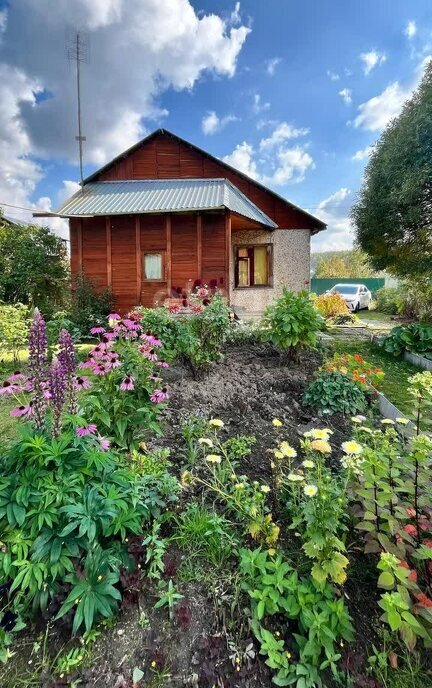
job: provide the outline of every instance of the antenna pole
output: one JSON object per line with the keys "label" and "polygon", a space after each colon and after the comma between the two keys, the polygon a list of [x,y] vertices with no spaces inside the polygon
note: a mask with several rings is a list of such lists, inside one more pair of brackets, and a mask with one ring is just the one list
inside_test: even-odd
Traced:
{"label": "antenna pole", "polygon": [[78,134],[74,139],[78,142],[79,158],[79,170],[81,191],[83,191],[84,184],[83,177],[83,143],[87,139],[82,133],[81,100],[81,62],[88,62],[88,37],[79,30],[67,31],[66,37],[67,47],[67,58],[75,63],[76,69],[77,108]]}

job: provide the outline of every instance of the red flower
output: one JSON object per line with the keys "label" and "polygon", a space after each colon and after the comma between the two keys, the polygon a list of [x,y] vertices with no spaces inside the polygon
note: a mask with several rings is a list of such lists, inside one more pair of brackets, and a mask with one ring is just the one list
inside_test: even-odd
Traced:
{"label": "red flower", "polygon": [[407,515],[412,518],[414,518],[416,515],[416,510],[414,508],[410,507],[405,511],[407,511]]}
{"label": "red flower", "polygon": [[432,549],[432,540],[430,539],[426,539],[421,543],[424,545],[428,548]]}
{"label": "red flower", "polygon": [[413,568],[412,570],[411,568],[410,573],[408,577],[408,581],[409,580],[413,582],[416,582],[417,580],[417,573]]}
{"label": "red flower", "polygon": [[415,597],[421,606],[426,607],[432,607],[432,600],[429,598],[423,593],[419,593],[415,595]]}
{"label": "red flower", "polygon": [[417,530],[414,525],[410,524],[409,524],[404,527],[404,531],[410,535],[413,536],[417,536]]}
{"label": "red flower", "polygon": [[409,566],[407,562],[405,560],[401,560],[398,565],[405,569],[409,570]]}

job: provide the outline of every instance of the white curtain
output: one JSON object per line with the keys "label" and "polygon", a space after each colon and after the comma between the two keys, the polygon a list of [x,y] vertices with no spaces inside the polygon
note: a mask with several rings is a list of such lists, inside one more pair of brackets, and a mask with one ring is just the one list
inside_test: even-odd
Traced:
{"label": "white curtain", "polygon": [[144,269],[145,279],[162,279],[162,254],[145,254]]}

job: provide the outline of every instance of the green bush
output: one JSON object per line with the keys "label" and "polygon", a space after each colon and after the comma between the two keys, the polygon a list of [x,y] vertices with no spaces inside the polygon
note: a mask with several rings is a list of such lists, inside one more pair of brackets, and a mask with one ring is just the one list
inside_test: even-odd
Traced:
{"label": "green bush", "polygon": [[282,296],[267,308],[263,317],[263,326],[268,329],[263,335],[278,348],[287,354],[290,359],[298,358],[298,352],[303,348],[312,348],[316,346],[318,339],[318,332],[324,325],[324,321],[314,306],[308,292],[304,291],[296,293],[284,289]]}
{"label": "green bush", "polygon": [[9,305],[5,304],[0,305],[0,353],[3,357],[4,354],[12,356],[14,362],[18,362],[20,349],[24,348],[27,343],[30,322],[29,307],[22,304]]}
{"label": "green bush", "polygon": [[392,329],[390,333],[383,341],[383,346],[386,351],[397,356],[401,355],[405,350],[422,355],[428,355],[432,353],[432,325],[412,323],[410,325],[398,326]]}
{"label": "green bush", "polygon": [[169,362],[175,360],[178,354],[177,347],[177,342],[182,325],[179,319],[175,317],[164,307],[156,308],[152,308],[136,307],[132,312],[140,315],[140,323],[144,332],[148,331],[156,335],[161,341],[163,345],[160,350],[162,358]]}
{"label": "green bush", "polygon": [[402,291],[400,288],[388,288],[384,287],[379,289],[374,296],[374,302],[377,311],[390,315],[400,315],[402,312],[404,307]]}
{"label": "green bush", "polygon": [[70,591],[58,613],[59,618],[74,608],[73,633],[83,625],[88,630],[98,618],[111,616],[118,606],[121,596],[116,586],[119,579],[121,566],[131,567],[133,563],[124,544],[129,534],[141,534],[152,519],[159,517],[171,499],[175,498],[177,481],[166,473],[158,479],[138,473],[122,456],[111,451],[102,451],[97,437],[90,435],[78,438],[72,426],[56,439],[51,439],[32,430],[28,426],[23,428],[22,437],[0,455],[0,526],[2,534],[2,547],[0,553],[0,582],[5,583],[12,579],[10,599],[14,609],[27,613],[45,609],[54,597],[60,595],[65,584],[69,584]]}
{"label": "green bush", "polygon": [[367,398],[365,393],[360,389],[356,383],[352,381],[345,375],[338,372],[326,372],[320,374],[306,389],[303,400],[306,405],[313,406],[326,414],[332,414],[337,412],[341,412],[345,414],[354,415],[365,410],[367,403]]}
{"label": "green bush", "polygon": [[114,309],[114,299],[110,289],[104,289],[99,295],[92,280],[81,272],[76,278],[73,287],[70,319],[73,323],[80,331],[83,337],[89,336],[90,328],[96,325],[105,325],[106,321],[106,316]]}

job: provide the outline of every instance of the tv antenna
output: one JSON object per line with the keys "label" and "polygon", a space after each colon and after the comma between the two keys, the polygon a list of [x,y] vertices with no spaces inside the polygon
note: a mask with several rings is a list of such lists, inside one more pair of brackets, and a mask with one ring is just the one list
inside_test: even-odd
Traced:
{"label": "tv antenna", "polygon": [[81,190],[83,190],[83,143],[87,139],[82,133],[81,104],[81,95],[80,68],[82,63],[88,63],[89,59],[89,41],[88,34],[79,30],[69,30],[66,35],[67,57],[70,62],[74,62],[76,66],[77,107],[78,135],[74,138],[78,142],[79,156],[80,180]]}

